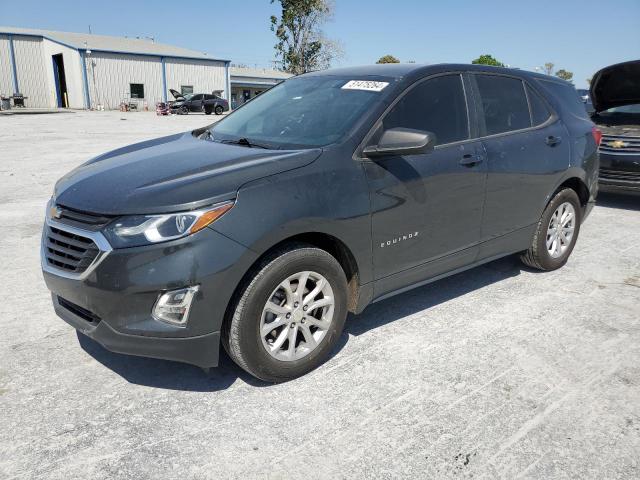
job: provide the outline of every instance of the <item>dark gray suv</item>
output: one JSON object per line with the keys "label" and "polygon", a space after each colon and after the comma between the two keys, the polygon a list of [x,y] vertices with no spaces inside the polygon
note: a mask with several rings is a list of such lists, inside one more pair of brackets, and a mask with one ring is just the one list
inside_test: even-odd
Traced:
{"label": "dark gray suv", "polygon": [[598,134],[573,86],[561,80],[522,71],[471,65],[424,65],[406,64],[341,69],[307,74],[285,81],[208,128],[139,143],[96,157],[59,179],[49,205],[42,241],[42,268],[58,316],[111,351],[188,362],[205,368],[217,366],[220,343],[240,367],[266,381],[282,381],[307,373],[327,359],[340,335],[348,312],[359,313],[370,303],[509,254],[518,253],[527,266],[544,270],[558,269],[567,261],[597,194]]}

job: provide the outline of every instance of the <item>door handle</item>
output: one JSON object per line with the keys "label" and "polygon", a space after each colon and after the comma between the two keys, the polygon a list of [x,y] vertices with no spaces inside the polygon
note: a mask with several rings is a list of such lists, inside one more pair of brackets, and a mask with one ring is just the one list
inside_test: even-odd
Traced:
{"label": "door handle", "polygon": [[464,154],[462,158],[459,162],[460,165],[468,167],[472,167],[482,162],[484,160],[481,156],[473,154]]}
{"label": "door handle", "polygon": [[548,146],[554,146],[558,144],[562,141],[561,137],[553,136],[548,136],[545,141]]}

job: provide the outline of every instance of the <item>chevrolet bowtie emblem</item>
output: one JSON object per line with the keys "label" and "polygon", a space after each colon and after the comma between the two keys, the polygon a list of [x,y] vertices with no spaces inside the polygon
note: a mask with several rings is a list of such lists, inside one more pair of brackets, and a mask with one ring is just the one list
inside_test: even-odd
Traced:
{"label": "chevrolet bowtie emblem", "polygon": [[50,218],[60,219],[62,212],[60,208],[56,206],[51,206],[49,212]]}
{"label": "chevrolet bowtie emblem", "polygon": [[623,148],[627,146],[627,143],[621,140],[615,140],[610,143],[609,146],[613,148]]}

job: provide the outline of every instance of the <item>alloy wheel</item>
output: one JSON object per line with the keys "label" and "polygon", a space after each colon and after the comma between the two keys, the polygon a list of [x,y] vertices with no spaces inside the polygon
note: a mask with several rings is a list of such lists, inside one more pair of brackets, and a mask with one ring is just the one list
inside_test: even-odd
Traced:
{"label": "alloy wheel", "polygon": [[260,336],[264,347],[271,356],[282,361],[294,361],[304,357],[316,349],[327,333],[333,320],[335,301],[331,286],[324,276],[316,272],[310,271],[303,271],[290,276],[281,282],[272,293],[263,309],[260,324]]}
{"label": "alloy wheel", "polygon": [[552,258],[557,258],[562,256],[570,246],[574,235],[576,220],[576,213],[572,204],[568,202],[564,202],[556,209],[551,217],[546,236],[546,244],[547,250]]}

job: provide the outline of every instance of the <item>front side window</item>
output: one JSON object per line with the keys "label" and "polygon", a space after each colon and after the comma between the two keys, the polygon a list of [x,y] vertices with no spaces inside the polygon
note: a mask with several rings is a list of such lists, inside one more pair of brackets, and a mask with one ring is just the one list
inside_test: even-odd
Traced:
{"label": "front side window", "polygon": [[198,101],[203,99],[203,94],[196,94],[191,97],[190,100],[194,101]]}
{"label": "front side window", "polygon": [[131,83],[130,86],[130,96],[131,98],[144,99],[144,84],[139,84]]}
{"label": "front side window", "polygon": [[461,75],[447,75],[429,79],[417,85],[401,98],[383,120],[383,130],[399,127],[409,128],[434,133],[436,138],[436,145],[445,144],[468,139],[469,133],[467,109]]}
{"label": "front side window", "polygon": [[[349,88],[348,82],[358,79],[326,75],[292,78],[259,95],[210,128],[214,141],[236,140],[245,138],[256,143],[268,144],[274,148],[320,147],[334,143],[342,139],[373,105],[383,97],[390,85],[385,86],[380,90]],[[383,82],[387,84],[393,80],[389,79]]]}
{"label": "front side window", "polygon": [[519,79],[493,75],[475,75],[480,97],[485,127],[485,135],[492,135],[531,127],[531,119],[523,82]]}

